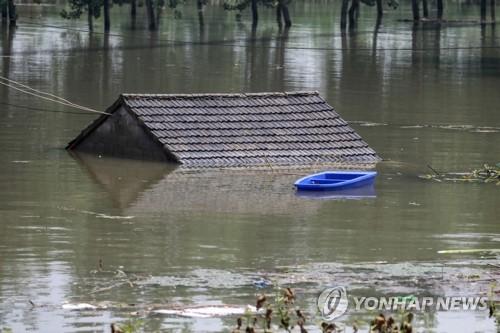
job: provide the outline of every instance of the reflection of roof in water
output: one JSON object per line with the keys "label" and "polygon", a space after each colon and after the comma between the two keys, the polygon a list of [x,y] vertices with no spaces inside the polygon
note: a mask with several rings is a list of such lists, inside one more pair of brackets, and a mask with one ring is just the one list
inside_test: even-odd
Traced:
{"label": "reflection of roof in water", "polygon": [[[312,210],[316,210],[322,201],[306,200],[296,195],[293,184],[296,179],[308,173],[327,168],[325,165],[304,169],[299,168],[291,169],[202,169],[196,170],[177,167],[168,164],[120,159],[100,158],[85,154],[75,155],[96,181],[108,191],[112,199],[119,207],[134,211],[159,212],[180,212],[187,211],[207,213],[265,214],[282,215],[308,215]],[[329,164],[328,168],[340,167]],[[343,164],[341,168],[345,169],[347,165]],[[374,165],[363,165],[367,168]],[[360,165],[354,166],[359,169]]]}
{"label": "reflection of roof in water", "polygon": [[118,207],[123,208],[130,206],[137,198],[138,194],[144,191],[153,184],[161,180],[164,175],[169,173],[175,166],[166,163],[112,158],[100,158],[90,154],[71,152],[71,154],[83,167],[98,184],[102,185],[109,194],[111,198]]}

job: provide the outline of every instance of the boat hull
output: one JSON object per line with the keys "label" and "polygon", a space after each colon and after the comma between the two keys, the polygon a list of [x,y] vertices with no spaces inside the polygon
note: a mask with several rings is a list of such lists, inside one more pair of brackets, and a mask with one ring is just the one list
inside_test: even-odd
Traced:
{"label": "boat hull", "polygon": [[296,196],[302,198],[318,200],[359,200],[372,199],[376,198],[376,192],[374,187],[372,183],[372,185],[363,186],[351,188],[329,191],[328,190],[322,191],[298,190],[296,192]]}
{"label": "boat hull", "polygon": [[373,171],[328,171],[306,176],[296,181],[294,185],[298,190],[307,191],[329,191],[342,190],[366,186],[373,185],[377,172]]}

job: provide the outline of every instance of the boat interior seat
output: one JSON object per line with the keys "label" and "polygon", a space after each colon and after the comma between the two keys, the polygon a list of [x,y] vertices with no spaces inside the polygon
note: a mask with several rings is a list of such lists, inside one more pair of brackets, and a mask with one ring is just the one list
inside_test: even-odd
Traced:
{"label": "boat interior seat", "polygon": [[345,181],[346,180],[338,179],[311,179],[311,183],[314,184],[333,184]]}

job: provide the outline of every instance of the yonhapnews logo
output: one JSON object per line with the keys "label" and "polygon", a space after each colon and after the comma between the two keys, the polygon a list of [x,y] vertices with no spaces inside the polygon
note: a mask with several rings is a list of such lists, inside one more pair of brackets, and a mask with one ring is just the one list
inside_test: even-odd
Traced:
{"label": "yonhapnews logo", "polygon": [[[488,299],[485,297],[463,296],[437,297],[396,296],[390,297],[369,297],[362,296],[358,297],[351,297],[354,311],[418,311],[422,312],[429,311],[484,311],[488,309]],[[331,321],[341,316],[347,311],[349,304],[349,300],[346,288],[341,286],[327,288],[322,291],[317,300],[318,309],[324,320]]]}
{"label": "yonhapnews logo", "polygon": [[345,287],[338,286],[325,289],[318,297],[317,302],[318,309],[325,320],[331,321],[343,315],[347,311],[348,305],[348,300],[347,291]]}

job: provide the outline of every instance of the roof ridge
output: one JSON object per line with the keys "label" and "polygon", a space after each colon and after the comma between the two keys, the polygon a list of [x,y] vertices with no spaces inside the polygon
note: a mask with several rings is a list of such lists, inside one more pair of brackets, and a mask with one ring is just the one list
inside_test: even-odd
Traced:
{"label": "roof ridge", "polygon": [[319,91],[285,91],[283,92],[264,92],[242,93],[204,93],[182,94],[152,94],[130,93],[122,93],[120,96],[126,99],[145,98],[168,99],[185,99],[208,98],[237,98],[280,97],[308,96],[319,96]]}

